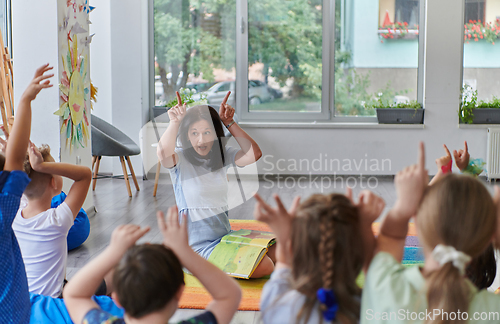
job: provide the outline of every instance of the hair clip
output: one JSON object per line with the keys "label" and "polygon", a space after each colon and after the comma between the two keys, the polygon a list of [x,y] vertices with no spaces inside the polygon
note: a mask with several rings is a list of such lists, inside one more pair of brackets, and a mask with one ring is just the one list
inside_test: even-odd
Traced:
{"label": "hair clip", "polygon": [[317,292],[317,298],[323,306],[322,311],[324,319],[330,321],[334,321],[339,307],[337,299],[332,289],[319,288]]}

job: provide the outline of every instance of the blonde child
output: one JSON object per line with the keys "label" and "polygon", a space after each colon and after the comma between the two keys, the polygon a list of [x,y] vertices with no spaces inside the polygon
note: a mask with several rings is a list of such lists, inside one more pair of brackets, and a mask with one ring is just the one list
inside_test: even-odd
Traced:
{"label": "blonde child", "polygon": [[[67,241],[68,233],[86,198],[91,179],[91,172],[89,168],[84,166],[65,163],[56,163],[50,153],[49,146],[42,146],[39,150],[34,144],[30,144],[28,157],[25,162],[25,170],[31,180],[24,193],[27,199],[27,205],[19,209],[13,224],[13,229],[18,240],[25,266],[28,279],[29,291],[33,293],[55,297],[61,296],[66,273],[66,264],[68,252]],[[51,202],[53,197],[61,193],[63,176],[74,181],[65,201],[56,208],[51,208]]]}
{"label": "blonde child", "polygon": [[29,323],[30,317],[30,302],[25,270],[17,239],[12,228],[12,224],[19,207],[20,200],[23,192],[30,180],[23,171],[23,164],[30,137],[31,123],[31,103],[42,89],[53,87],[49,80],[54,74],[45,74],[53,68],[47,64],[37,69],[33,79],[20,99],[16,113],[16,118],[12,129],[9,143],[6,149],[6,156],[0,155],[0,166],[3,171],[0,174],[0,249],[1,253],[0,266],[2,273],[0,280],[0,323]]}
{"label": "blonde child", "polygon": [[[169,170],[173,185],[177,205],[181,213],[188,214],[189,244],[198,254],[208,259],[213,250],[220,242],[222,237],[231,232],[228,209],[228,190],[227,169],[233,165],[241,167],[254,163],[262,156],[259,146],[234,120],[234,108],[225,104],[231,92],[228,92],[219,109],[219,114],[212,106],[196,106],[186,110],[186,105],[182,103],[178,94],[178,104],[167,112],[170,119],[169,126],[158,143],[157,154],[161,164]],[[271,247],[269,254],[271,258],[266,255],[254,272],[252,277],[260,277],[271,274],[275,265],[272,261],[275,247]],[[224,127],[232,134],[238,143],[239,148],[226,146],[226,139],[224,135]],[[176,147],[178,138],[181,147]]]}
{"label": "blonde child", "polygon": [[[236,311],[241,298],[241,291],[238,284],[231,278],[197,254],[189,247],[186,218],[179,224],[177,207],[171,207],[168,212],[166,223],[162,212],[157,212],[158,225],[163,236],[163,245],[149,244],[134,246],[135,242],[150,229],[133,225],[122,225],[113,232],[110,245],[97,257],[85,266],[69,281],[63,292],[65,304],[74,323],[97,324],[139,323],[158,324],[166,324],[176,310],[184,288],[183,266],[196,276],[212,296],[213,300],[207,307],[205,312],[189,320],[179,322],[185,324],[191,323],[202,324],[228,324]],[[112,294],[113,299],[125,309],[125,318],[117,318],[103,311],[91,298],[103,277],[114,269],[113,281],[115,290]]]}
{"label": "blonde child", "polygon": [[352,202],[350,189],[347,196],[340,194],[315,194],[299,205],[299,198],[295,198],[290,212],[286,210],[278,196],[275,197],[278,208],[271,208],[259,195],[255,196],[258,202],[254,211],[255,218],[268,224],[277,237],[277,262],[275,271],[264,287],[261,299],[261,312],[264,323],[359,323],[361,290],[355,282],[362,268],[366,267],[373,250],[374,238],[371,227],[373,221],[379,217],[385,206],[383,199],[368,191],[361,192],[357,206]]}
{"label": "blonde child", "polygon": [[[497,230],[497,206],[482,183],[473,177],[448,174],[429,187],[425,159],[424,145],[421,143],[418,163],[399,172],[395,178],[397,202],[384,220],[377,241],[377,250],[366,276],[362,299],[361,323],[460,323],[465,322],[498,323],[499,318],[488,317],[489,312],[497,312],[500,308],[500,297],[483,290],[479,291],[464,275],[469,262],[481,254],[492,241]],[[403,256],[405,238],[407,233],[409,220],[413,215],[425,258],[425,265],[421,269],[417,266],[406,268],[400,263]],[[497,203],[500,199],[500,191],[497,190]]]}

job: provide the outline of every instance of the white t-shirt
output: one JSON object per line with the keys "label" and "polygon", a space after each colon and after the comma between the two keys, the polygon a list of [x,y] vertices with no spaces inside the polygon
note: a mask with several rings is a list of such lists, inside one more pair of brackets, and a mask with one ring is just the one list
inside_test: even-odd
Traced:
{"label": "white t-shirt", "polygon": [[12,226],[18,241],[25,266],[28,280],[29,290],[32,293],[55,297],[60,295],[65,277],[67,256],[67,236],[70,229],[74,222],[74,216],[71,210],[67,204],[64,202],[56,208],[52,208],[33,217],[28,219],[23,218],[22,213],[25,204],[21,203],[21,207],[18,212],[15,218]]}

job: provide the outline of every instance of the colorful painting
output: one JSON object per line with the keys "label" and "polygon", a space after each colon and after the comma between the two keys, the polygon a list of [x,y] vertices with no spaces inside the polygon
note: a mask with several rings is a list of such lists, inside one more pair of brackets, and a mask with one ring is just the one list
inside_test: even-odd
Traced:
{"label": "colorful painting", "polygon": [[65,135],[66,141],[66,146],[71,149],[79,147],[83,148],[87,147],[90,134],[90,112],[92,108],[92,102],[96,97],[96,90],[91,83],[89,73],[90,69],[88,60],[89,48],[93,35],[89,36],[89,20],[88,15],[94,9],[88,5],[88,0],[67,0],[64,12],[64,16],[59,26],[60,37],[64,37],[67,44],[67,49],[65,46],[60,50],[61,56],[61,71],[59,88],[60,90],[60,107],[54,114],[61,117],[61,125],[60,132]]}

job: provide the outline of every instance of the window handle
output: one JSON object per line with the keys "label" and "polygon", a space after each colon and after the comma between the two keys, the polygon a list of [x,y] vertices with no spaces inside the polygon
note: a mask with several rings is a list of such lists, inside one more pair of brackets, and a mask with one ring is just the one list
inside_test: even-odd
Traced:
{"label": "window handle", "polygon": [[245,22],[243,17],[241,17],[241,21],[240,28],[242,34],[246,33],[245,32]]}

